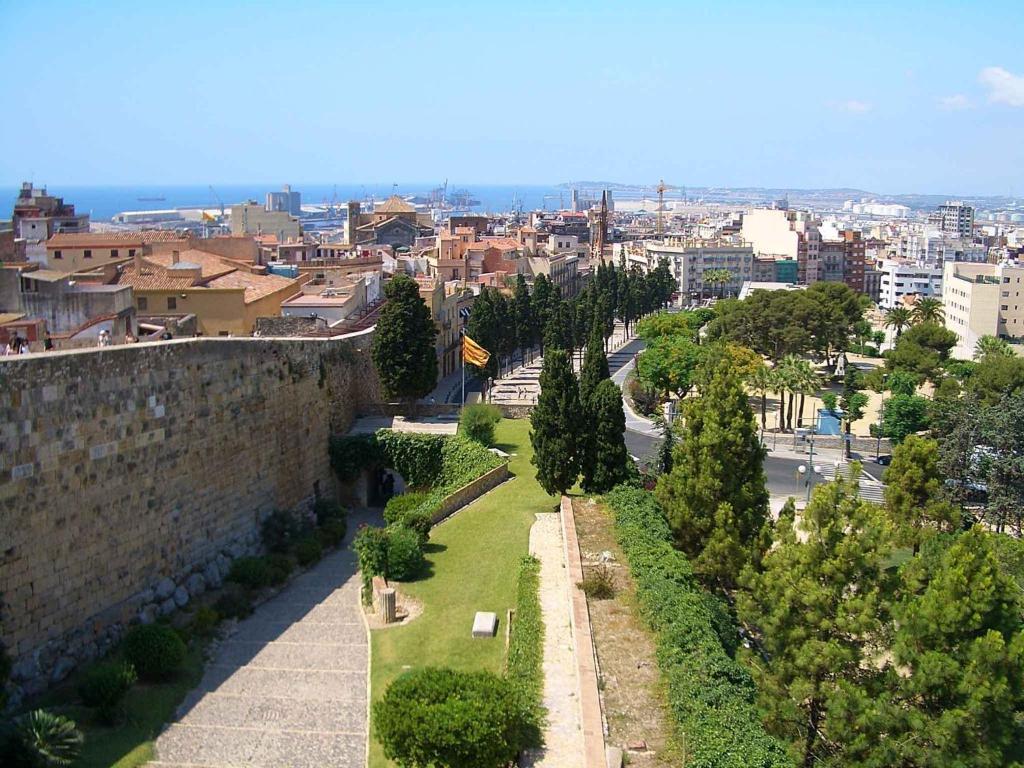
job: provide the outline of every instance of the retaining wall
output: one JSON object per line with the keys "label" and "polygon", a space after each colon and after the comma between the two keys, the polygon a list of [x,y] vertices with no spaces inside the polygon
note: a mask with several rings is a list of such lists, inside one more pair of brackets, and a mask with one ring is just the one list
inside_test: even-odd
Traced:
{"label": "retaining wall", "polygon": [[441,522],[456,511],[506,480],[509,476],[508,464],[504,463],[482,475],[466,485],[458,489],[444,499],[432,519],[434,524]]}

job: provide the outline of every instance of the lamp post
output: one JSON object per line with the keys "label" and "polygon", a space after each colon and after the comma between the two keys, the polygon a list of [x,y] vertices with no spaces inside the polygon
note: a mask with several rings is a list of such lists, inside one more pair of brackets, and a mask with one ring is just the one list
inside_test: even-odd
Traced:
{"label": "lamp post", "polygon": [[[807,471],[807,466],[803,464],[800,464],[797,469],[798,477],[798,481],[804,482],[806,485],[805,475]],[[799,484],[798,487],[799,490]]]}

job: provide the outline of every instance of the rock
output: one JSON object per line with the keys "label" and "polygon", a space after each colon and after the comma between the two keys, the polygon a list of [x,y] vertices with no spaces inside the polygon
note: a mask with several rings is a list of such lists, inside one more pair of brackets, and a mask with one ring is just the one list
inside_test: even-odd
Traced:
{"label": "rock", "polygon": [[185,586],[190,597],[196,597],[202,594],[206,591],[206,581],[203,575],[199,573],[194,573],[186,581]]}
{"label": "rock", "polygon": [[232,559],[236,559],[245,556],[245,550],[244,546],[240,543],[236,543],[229,546],[227,550],[230,555]]}
{"label": "rock", "polygon": [[39,676],[40,670],[38,663],[34,657],[29,657],[20,661],[13,666],[11,672],[11,677],[15,680],[31,680]]}
{"label": "rock", "polygon": [[215,589],[220,587],[222,583],[222,579],[220,571],[217,566],[216,562],[212,562],[207,565],[203,572],[203,577],[208,587]]}
{"label": "rock", "polygon": [[158,612],[160,616],[164,616],[169,615],[175,611],[177,606],[173,598],[169,597],[159,605]]}
{"label": "rock", "polygon": [[626,749],[631,752],[647,752],[647,744],[645,740],[638,740],[636,741],[627,742]]}
{"label": "rock", "polygon": [[161,601],[165,600],[173,595],[176,587],[174,581],[166,577],[158,583],[155,592],[156,598]]}
{"label": "rock", "polygon": [[608,768],[622,768],[623,764],[623,753],[621,749],[612,745],[608,745],[606,748],[606,763]]}
{"label": "rock", "polygon": [[52,682],[56,683],[65,679],[74,668],[76,664],[74,660],[66,656],[61,656],[57,661],[52,671],[51,676]]}
{"label": "rock", "polygon": [[156,596],[154,590],[148,589],[140,593],[136,596],[137,604],[143,606],[154,601]]}
{"label": "rock", "polygon": [[182,585],[176,588],[173,594],[173,602],[180,608],[185,607],[189,601],[189,593]]}
{"label": "rock", "polygon": [[30,698],[38,695],[44,691],[47,686],[46,680],[41,677],[37,677],[30,680],[26,681],[22,687],[26,697]]}
{"label": "rock", "polygon": [[138,621],[144,625],[149,625],[155,622],[157,617],[159,608],[155,603],[150,603],[143,607],[143,608],[138,615]]}

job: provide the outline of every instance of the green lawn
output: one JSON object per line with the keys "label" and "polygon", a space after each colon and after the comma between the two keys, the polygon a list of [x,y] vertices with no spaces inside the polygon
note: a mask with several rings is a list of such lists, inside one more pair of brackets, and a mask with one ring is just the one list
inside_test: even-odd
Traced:
{"label": "green lawn", "polygon": [[[514,477],[433,530],[427,547],[428,575],[416,582],[401,585],[401,591],[423,603],[423,614],[406,626],[372,631],[371,695],[374,700],[382,696],[389,682],[405,670],[414,666],[436,665],[469,670],[485,669],[500,674],[504,661],[505,612],[514,605],[519,561],[528,551],[528,535],[536,512],[554,512],[558,499],[545,493],[534,480],[528,420],[501,420],[496,429],[497,447],[513,455],[509,465]],[[499,617],[499,630],[494,640],[473,639],[469,636],[475,611],[494,611]],[[371,735],[370,768],[381,768],[390,764]]]}

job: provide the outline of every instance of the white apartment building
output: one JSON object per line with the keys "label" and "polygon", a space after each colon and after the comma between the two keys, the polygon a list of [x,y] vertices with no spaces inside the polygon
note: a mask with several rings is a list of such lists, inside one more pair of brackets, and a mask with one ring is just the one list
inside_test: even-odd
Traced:
{"label": "white apartment building", "polygon": [[973,243],[970,238],[951,236],[934,230],[902,233],[894,242],[897,258],[922,263],[941,265],[944,261],[985,262],[988,256],[987,248],[983,245]]}
{"label": "white apartment building", "polygon": [[901,304],[904,296],[915,294],[921,297],[941,297],[943,272],[942,265],[935,266],[891,259],[885,259],[878,263],[877,270],[881,272],[879,298],[879,305],[883,308],[891,308]]}
{"label": "white apartment building", "polygon": [[982,336],[990,335],[1018,342],[1024,339],[1024,266],[1014,262],[1005,262],[998,264],[975,264],[946,262],[944,272],[942,299],[944,306],[946,328],[956,333],[958,340],[952,356],[962,359],[971,359],[977,342]]}
{"label": "white apartment building", "polygon": [[974,208],[958,201],[948,201],[938,208],[938,215],[942,232],[964,238],[970,238],[973,232],[974,218]]}
{"label": "white apartment building", "polygon": [[[646,270],[655,269],[662,258],[667,258],[681,295],[686,299],[715,296],[736,296],[744,282],[752,280],[753,274],[754,256],[752,247],[723,242],[697,240],[668,236],[661,242],[645,240],[643,252],[631,251],[627,257],[630,263],[638,263]],[[704,280],[705,271],[715,269],[728,270],[732,279],[724,284],[711,283]]]}

